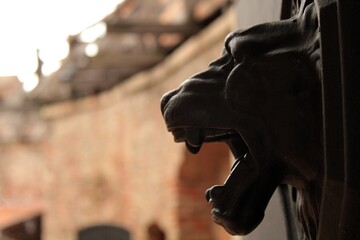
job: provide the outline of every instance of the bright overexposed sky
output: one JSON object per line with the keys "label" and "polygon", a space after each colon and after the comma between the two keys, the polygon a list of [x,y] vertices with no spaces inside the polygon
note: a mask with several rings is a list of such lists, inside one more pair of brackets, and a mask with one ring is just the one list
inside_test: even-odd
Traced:
{"label": "bright overexposed sky", "polygon": [[58,63],[67,56],[69,49],[68,45],[66,41],[69,35],[74,35],[99,21],[112,12],[118,4],[124,0],[0,0],[0,76],[18,76],[19,80],[23,82],[24,86],[24,90],[30,90],[36,85],[38,80],[34,74],[37,68],[36,53],[36,49],[40,50],[40,58],[44,62],[43,71],[49,74],[61,65]]}

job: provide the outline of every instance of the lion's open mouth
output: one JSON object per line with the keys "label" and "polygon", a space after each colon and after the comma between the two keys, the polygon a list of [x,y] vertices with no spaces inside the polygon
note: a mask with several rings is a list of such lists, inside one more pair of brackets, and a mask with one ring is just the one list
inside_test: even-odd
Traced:
{"label": "lion's open mouth", "polygon": [[175,142],[185,142],[187,148],[191,153],[195,154],[199,152],[203,143],[214,142],[225,142],[229,147],[236,161],[234,163],[231,169],[232,171],[238,163],[244,160],[249,150],[245,142],[240,135],[236,130],[228,129],[215,129],[205,128],[201,129],[193,128],[176,128],[169,130],[173,133]]}
{"label": "lion's open mouth", "polygon": [[[223,226],[229,233],[243,235],[248,233],[254,229],[259,223],[263,216],[263,211],[252,210],[250,211],[253,200],[249,203],[247,195],[251,194],[251,187],[258,176],[255,161],[251,155],[248,147],[244,140],[236,130],[228,129],[192,128],[175,128],[169,130],[173,133],[175,142],[185,142],[187,148],[191,153],[195,154],[199,152],[203,143],[212,142],[225,142],[229,147],[234,156],[235,160],[228,177],[223,185],[215,186],[206,191],[206,198],[213,208],[212,213],[212,217],[215,222]],[[244,210],[244,207],[249,209]]]}

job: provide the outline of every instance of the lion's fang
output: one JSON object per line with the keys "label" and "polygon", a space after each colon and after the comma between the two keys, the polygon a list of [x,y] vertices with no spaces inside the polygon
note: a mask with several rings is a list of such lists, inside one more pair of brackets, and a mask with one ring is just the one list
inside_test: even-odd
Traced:
{"label": "lion's fang", "polygon": [[193,146],[186,141],[186,146],[189,151],[193,154],[195,154],[199,152],[201,148],[201,144],[200,146]]}

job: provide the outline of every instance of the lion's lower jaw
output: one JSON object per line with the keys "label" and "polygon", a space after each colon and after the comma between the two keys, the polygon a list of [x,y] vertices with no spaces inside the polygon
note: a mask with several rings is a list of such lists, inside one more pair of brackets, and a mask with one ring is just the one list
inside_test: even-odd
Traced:
{"label": "lion's lower jaw", "polygon": [[255,161],[251,156],[251,154],[247,154],[243,160],[235,163],[229,176],[222,186],[217,185],[207,190],[206,195],[207,200],[212,206],[212,217],[214,222],[224,227],[226,231],[233,235],[246,235],[253,231],[261,222],[264,216],[264,212],[269,201],[280,181],[276,181],[267,174],[271,170],[267,169],[261,169],[265,172],[260,171],[256,167]]}
{"label": "lion's lower jaw", "polygon": [[247,235],[253,231],[261,222],[263,220],[264,214],[260,214],[258,215],[252,214],[248,216],[236,217],[230,217],[225,215],[225,216],[213,209],[212,212],[212,218],[214,222],[224,227],[225,230],[232,235],[237,235],[242,236]]}

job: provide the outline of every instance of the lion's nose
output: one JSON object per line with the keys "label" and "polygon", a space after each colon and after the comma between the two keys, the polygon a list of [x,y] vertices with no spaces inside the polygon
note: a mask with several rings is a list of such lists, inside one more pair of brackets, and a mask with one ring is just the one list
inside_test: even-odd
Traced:
{"label": "lion's nose", "polygon": [[215,186],[214,186],[207,190],[205,194],[206,198],[207,201],[209,202],[219,198],[222,196],[224,188],[225,187],[217,185]]}
{"label": "lion's nose", "polygon": [[173,96],[177,94],[178,90],[173,90],[169,92],[165,94],[164,94],[161,100],[161,111],[164,116],[165,109],[166,111],[166,106],[167,104]]}

